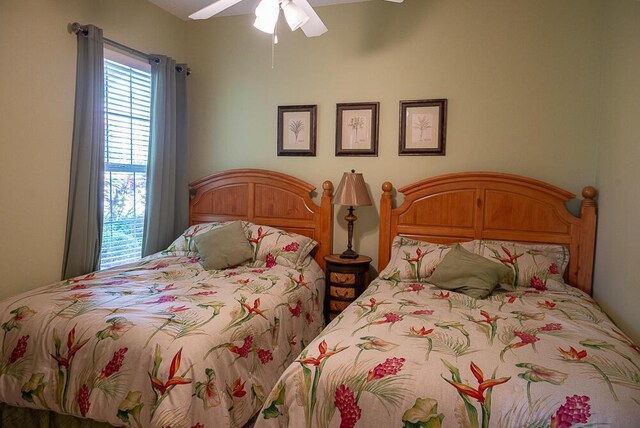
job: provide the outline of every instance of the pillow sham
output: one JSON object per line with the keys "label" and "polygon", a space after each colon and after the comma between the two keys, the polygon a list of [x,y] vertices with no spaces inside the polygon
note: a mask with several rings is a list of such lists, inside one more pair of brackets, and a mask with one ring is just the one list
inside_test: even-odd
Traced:
{"label": "pillow sham", "polygon": [[236,266],[253,258],[253,252],[244,232],[241,222],[235,221],[212,229],[205,233],[196,234],[193,239],[200,257],[200,262],[206,270],[218,270]]}
{"label": "pillow sham", "polygon": [[564,274],[569,261],[569,252],[564,246],[548,244],[531,244],[507,241],[480,241],[479,254],[491,260],[497,261],[510,268],[514,274],[512,280],[508,283],[500,283],[503,288],[510,290],[520,287],[531,287],[541,291],[547,290],[551,284],[550,279],[562,283]]}
{"label": "pillow sham", "polygon": [[276,263],[294,268],[300,265],[318,243],[314,240],[308,237],[293,233],[286,232],[282,230],[268,226],[250,224],[247,230],[248,239],[253,251],[253,259],[257,261],[265,261],[267,268]]}
{"label": "pillow sham", "polygon": [[179,236],[174,241],[163,253],[195,252],[197,252],[197,248],[194,239],[197,235],[205,233],[215,228],[220,227],[226,224],[226,222],[212,222],[210,223],[204,223],[193,225],[188,228]]}
{"label": "pillow sham", "polygon": [[[434,270],[446,255],[456,244],[437,244],[396,236],[393,241],[392,246],[392,253],[388,264],[379,275],[383,279],[395,281],[426,282]],[[458,244],[471,253],[476,253],[478,248],[479,241],[469,241]]]}
{"label": "pillow sham", "polygon": [[507,266],[491,261],[480,255],[469,252],[457,243],[443,258],[429,278],[429,282],[440,288],[462,293],[477,299],[483,299],[488,296],[499,283],[506,281],[512,276],[512,271]]}

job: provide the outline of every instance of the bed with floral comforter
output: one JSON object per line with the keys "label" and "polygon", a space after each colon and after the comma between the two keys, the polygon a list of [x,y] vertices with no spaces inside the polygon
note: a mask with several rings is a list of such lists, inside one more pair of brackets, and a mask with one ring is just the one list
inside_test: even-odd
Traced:
{"label": "bed with floral comforter", "polygon": [[403,258],[414,281],[405,281],[397,270],[385,269],[360,298],[339,315],[301,354],[284,373],[266,400],[255,427],[457,427],[559,427],[582,426],[639,427],[640,423],[640,350],[610,320],[588,295],[559,281],[562,269],[555,263],[526,267],[516,259],[528,256],[537,263],[542,253],[539,249],[517,252],[506,247],[485,245],[490,258],[516,269],[514,283],[525,284],[510,291],[496,291],[486,299],[476,299],[460,293],[440,289],[420,278],[420,272],[427,276],[434,268],[426,263],[424,246],[405,252]]}
{"label": "bed with floral comforter", "polygon": [[8,298],[0,303],[0,402],[15,406],[49,410],[124,426],[190,427],[241,426],[262,406],[265,397],[283,370],[321,329],[324,276],[318,265],[308,256],[303,267],[291,268],[275,263],[274,258],[220,271],[205,271],[198,262],[198,257],[174,255],[155,255],[137,263],[68,280]]}

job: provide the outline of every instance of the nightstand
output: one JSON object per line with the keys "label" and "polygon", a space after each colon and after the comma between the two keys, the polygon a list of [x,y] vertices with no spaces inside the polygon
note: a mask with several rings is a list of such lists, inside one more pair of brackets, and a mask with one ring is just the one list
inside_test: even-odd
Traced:
{"label": "nightstand", "polygon": [[326,263],[325,316],[327,323],[333,319],[362,293],[369,283],[369,267],[372,260],[370,257],[361,255],[354,259],[340,258],[340,254],[334,254],[323,257]]}

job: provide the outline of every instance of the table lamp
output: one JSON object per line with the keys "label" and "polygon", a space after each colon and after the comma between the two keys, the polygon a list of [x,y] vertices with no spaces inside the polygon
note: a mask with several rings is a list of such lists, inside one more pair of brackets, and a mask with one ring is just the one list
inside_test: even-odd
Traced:
{"label": "table lamp", "polygon": [[353,225],[357,218],[353,213],[354,207],[363,206],[370,206],[372,204],[362,173],[357,173],[352,168],[351,172],[345,172],[337,189],[334,196],[333,204],[338,205],[349,206],[348,213],[345,218],[348,224],[348,244],[347,249],[340,256],[341,258],[354,259],[358,257],[358,253],[352,249]]}

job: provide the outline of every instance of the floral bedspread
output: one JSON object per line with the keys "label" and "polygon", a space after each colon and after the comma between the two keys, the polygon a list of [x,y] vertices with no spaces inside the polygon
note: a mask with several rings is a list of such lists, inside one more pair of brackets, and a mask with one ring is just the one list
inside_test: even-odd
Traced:
{"label": "floral bedspread", "polygon": [[302,427],[458,427],[555,427],[586,426],[640,427],[640,349],[624,335],[586,294],[560,283],[552,290],[520,289],[514,292],[499,292],[481,301],[458,293],[442,291],[427,283],[394,282],[376,279],[360,298],[331,323],[286,370],[268,397],[255,427],[279,426]]}
{"label": "floral bedspread", "polygon": [[262,407],[264,399],[284,369],[322,328],[323,272],[310,258],[307,268],[294,269],[262,262],[222,271],[204,271],[197,258],[152,256],[141,262],[64,281],[8,298],[0,302],[0,401],[14,406],[38,408],[132,427],[190,427],[241,426]]}

